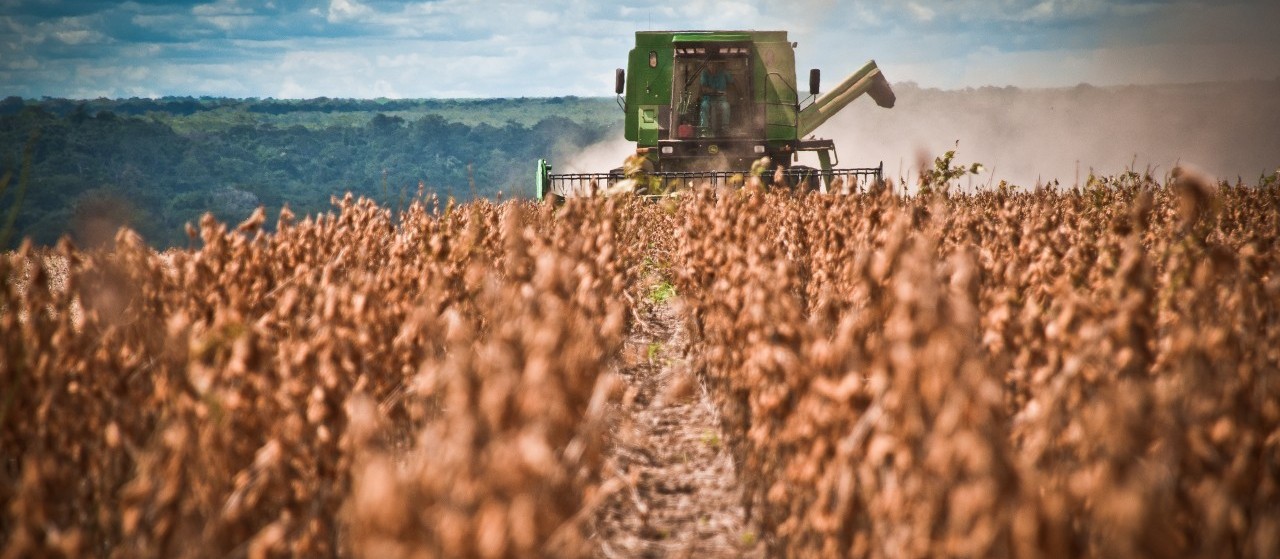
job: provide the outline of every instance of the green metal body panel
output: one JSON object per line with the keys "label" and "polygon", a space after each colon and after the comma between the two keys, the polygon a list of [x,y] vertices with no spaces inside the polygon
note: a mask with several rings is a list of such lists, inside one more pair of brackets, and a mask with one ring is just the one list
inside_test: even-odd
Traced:
{"label": "green metal body panel", "polygon": [[697,42],[701,43],[742,42],[748,42],[754,39],[753,35],[749,33],[731,32],[686,32],[673,35],[671,42],[676,43],[684,43]]}
{"label": "green metal body panel", "polygon": [[782,41],[757,42],[753,55],[753,65],[757,83],[756,96],[758,101],[764,103],[765,117],[765,138],[769,141],[791,141],[799,139],[797,107],[799,99],[796,84],[796,74],[794,49],[784,36]]}
{"label": "green metal body panel", "polygon": [[833,178],[832,173],[832,169],[831,152],[824,150],[816,152],[819,159],[823,180],[827,184],[831,184]]}
{"label": "green metal body panel", "polygon": [[[763,107],[766,141],[789,141],[798,139],[797,93],[794,51],[785,31],[646,31],[636,33],[636,47],[629,52],[624,103],[626,110],[624,135],[627,140],[637,142],[637,147],[655,147],[659,138],[657,129],[659,108],[672,105],[675,49],[677,45],[703,43],[749,43],[751,48],[750,60],[752,101]],[[650,66],[651,52],[656,65]]]}
{"label": "green metal body panel", "polygon": [[654,146],[658,144],[660,133],[659,116],[660,108],[657,106],[642,106],[637,107],[638,121],[638,133],[636,141],[639,145],[646,146]]}
{"label": "green metal body panel", "polygon": [[[624,135],[627,140],[637,142],[640,147],[651,147],[657,145],[657,137],[640,139],[640,114],[647,109],[657,110],[658,106],[669,105],[671,101],[674,51],[671,34],[637,32],[636,48],[630,51],[628,59],[627,76],[624,104],[626,112]],[[650,67],[650,53],[654,53],[656,60],[656,67]],[[644,142],[649,139],[651,143]]]}
{"label": "green metal body panel", "polygon": [[535,177],[535,192],[536,200],[542,201],[549,192],[549,176],[552,166],[544,159],[538,159]]}

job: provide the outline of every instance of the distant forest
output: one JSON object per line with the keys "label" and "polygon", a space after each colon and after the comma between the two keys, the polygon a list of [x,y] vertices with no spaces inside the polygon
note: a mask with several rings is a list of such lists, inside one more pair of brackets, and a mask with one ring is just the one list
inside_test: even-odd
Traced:
{"label": "distant forest", "polygon": [[67,100],[48,98],[33,101],[11,96],[0,102],[0,174],[10,177],[0,195],[0,228],[16,207],[7,248],[15,247],[24,236],[49,245],[66,233],[84,247],[108,241],[119,225],[129,225],[156,247],[185,246],[184,225],[209,212],[226,221],[239,221],[260,205],[273,216],[285,202],[298,216],[328,211],[331,197],[350,191],[393,208],[415,195],[420,187],[443,198],[529,196],[535,159],[560,157],[621,133],[622,114],[613,100],[576,98],[451,100],[364,100],[323,98],[307,100],[192,98]]}
{"label": "distant forest", "polygon": [[[443,198],[531,196],[534,160],[550,157],[560,169],[603,170],[617,166],[628,145],[622,141],[622,113],[612,98],[296,100],[199,98],[65,100],[8,98],[0,101],[0,177],[9,172],[8,188],[0,188],[0,234],[11,216],[15,218],[6,249],[25,236],[49,245],[68,232],[83,247],[110,240],[118,226],[126,223],[158,247],[187,245],[183,226],[209,211],[223,221],[238,222],[261,204],[273,218],[286,201],[297,216],[329,211],[330,197],[352,191],[394,209],[416,193],[419,185]],[[1052,181],[1069,186],[1086,180],[1090,173],[1116,174],[1132,168],[1162,177],[1184,163],[1232,182],[1280,172],[1280,80],[1166,85],[1042,89],[990,88],[939,90],[898,82],[896,108],[887,111],[869,102],[855,102],[816,132],[835,141],[846,166],[885,164],[888,174],[911,183],[933,156],[957,148],[960,162],[981,162],[989,171],[972,179],[973,187],[1006,181],[1027,188]],[[608,140],[598,155],[583,158],[584,147]]]}

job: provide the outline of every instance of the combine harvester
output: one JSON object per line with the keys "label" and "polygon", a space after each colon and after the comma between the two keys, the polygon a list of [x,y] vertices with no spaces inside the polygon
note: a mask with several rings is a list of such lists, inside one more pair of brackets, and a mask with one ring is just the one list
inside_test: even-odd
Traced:
{"label": "combine harvester", "polygon": [[[636,33],[636,47],[630,51],[627,70],[617,69],[615,90],[625,114],[625,139],[636,142],[636,152],[623,167],[606,173],[576,174],[551,174],[552,166],[545,160],[538,160],[536,191],[538,200],[583,196],[621,184],[638,194],[662,195],[696,184],[741,185],[745,176],[756,175],[771,183],[779,170],[790,186],[802,186],[826,192],[881,180],[884,167],[839,169],[833,140],[812,138],[813,131],[865,92],[881,107],[892,108],[896,95],[874,61],[869,62],[819,98],[820,72],[816,68],[809,72],[809,95],[802,100],[797,88],[794,47],[784,31],[653,31]],[[821,170],[796,164],[799,152],[816,152]]]}

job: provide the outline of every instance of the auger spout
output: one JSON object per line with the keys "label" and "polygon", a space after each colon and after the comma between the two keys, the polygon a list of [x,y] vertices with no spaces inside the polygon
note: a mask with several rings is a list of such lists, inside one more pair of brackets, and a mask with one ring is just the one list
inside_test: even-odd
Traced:
{"label": "auger spout", "polygon": [[896,97],[889,84],[873,59],[849,76],[834,88],[821,96],[812,104],[800,112],[798,122],[798,136],[803,138],[811,134],[820,126],[854,100],[864,94],[869,94],[878,105],[885,108],[893,108]]}

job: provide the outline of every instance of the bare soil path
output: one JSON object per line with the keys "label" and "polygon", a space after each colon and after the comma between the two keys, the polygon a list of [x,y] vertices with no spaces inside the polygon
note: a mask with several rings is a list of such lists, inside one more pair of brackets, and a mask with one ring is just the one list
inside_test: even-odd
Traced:
{"label": "bare soil path", "polygon": [[597,555],[604,558],[637,557],[762,557],[756,530],[745,520],[734,463],[724,444],[714,406],[690,370],[685,358],[688,342],[673,302],[644,305],[624,347],[622,375],[628,386],[605,472],[626,483],[599,510],[594,522]]}

